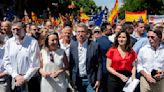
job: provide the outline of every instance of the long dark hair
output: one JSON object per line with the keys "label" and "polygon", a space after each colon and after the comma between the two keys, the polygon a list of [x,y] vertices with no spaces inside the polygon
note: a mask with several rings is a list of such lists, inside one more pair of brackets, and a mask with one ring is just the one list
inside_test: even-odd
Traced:
{"label": "long dark hair", "polygon": [[119,44],[118,42],[118,38],[121,33],[125,33],[127,38],[126,44],[125,45],[125,49],[124,47],[125,51],[131,51],[132,47],[131,39],[129,33],[125,31],[121,30],[123,31],[118,32],[115,38],[113,45],[114,48],[117,48]]}
{"label": "long dark hair", "polygon": [[54,32],[50,32],[46,35],[45,39],[44,46],[48,48],[49,48],[48,41],[49,39],[47,38],[51,35],[56,35],[56,36],[58,40],[58,47],[60,47],[59,38],[58,33]]}

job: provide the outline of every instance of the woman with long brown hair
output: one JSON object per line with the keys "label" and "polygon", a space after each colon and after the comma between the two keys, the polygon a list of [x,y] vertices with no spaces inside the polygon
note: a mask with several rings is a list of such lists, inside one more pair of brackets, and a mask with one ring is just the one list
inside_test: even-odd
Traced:
{"label": "woman with long brown hair", "polygon": [[136,58],[136,54],[133,50],[131,44],[130,35],[125,31],[121,31],[116,35],[115,40],[113,44],[113,47],[110,48],[106,54],[107,58],[107,62],[106,66],[108,71],[109,71],[109,76],[108,89],[109,87],[108,91],[111,92],[123,92],[122,90],[125,85],[125,84],[128,79],[128,77],[133,76],[131,75],[135,76],[135,69],[133,65],[133,61],[134,62]]}

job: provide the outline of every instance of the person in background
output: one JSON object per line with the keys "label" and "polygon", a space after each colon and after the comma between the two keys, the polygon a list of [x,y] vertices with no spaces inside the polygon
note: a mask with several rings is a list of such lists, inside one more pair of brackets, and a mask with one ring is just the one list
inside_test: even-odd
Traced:
{"label": "person in background", "polygon": [[[28,82],[28,88],[29,92],[40,92],[40,83],[41,77],[38,71],[34,74],[34,75]],[[29,31],[30,29],[29,33],[30,31],[29,36],[30,36],[34,38],[39,42],[38,40],[39,40],[40,34],[38,28],[35,24],[31,24],[30,27]],[[39,44],[41,43],[37,43]]]}
{"label": "person in background", "polygon": [[[3,56],[4,56],[5,48],[5,41],[6,33],[5,35],[6,31],[5,29],[5,32],[1,30],[0,31],[0,91],[3,92],[11,92],[11,77],[8,73],[4,67]],[[2,24],[3,28],[6,28],[6,25],[5,27],[3,23],[2,22],[3,26]]]}
{"label": "person in background", "polygon": [[107,58],[107,62],[106,66],[108,71],[109,71],[109,77],[108,88],[108,92],[122,92],[123,88],[125,85],[129,77],[135,78],[135,66],[133,64],[136,58],[137,57],[135,52],[133,50],[131,44],[130,37],[129,33],[128,33],[125,31],[121,31],[119,32],[118,32],[115,38],[115,40],[113,44],[113,47],[109,49],[107,53],[106,54]]}
{"label": "person in background", "polygon": [[108,72],[106,68],[106,53],[111,46],[112,48],[112,42],[110,41],[109,40],[107,36],[105,34],[104,36],[99,26],[95,26],[92,31],[93,36],[92,36],[95,41],[99,44],[101,53],[101,57],[102,69],[102,79],[100,87],[100,92],[107,92],[108,85],[107,87],[108,78],[109,76],[108,77]]}
{"label": "person in background", "polygon": [[108,39],[112,42],[114,42],[115,37],[119,31],[120,32],[122,29],[122,25],[118,24],[117,24],[114,30],[114,33],[112,35],[108,36]]}
{"label": "person in background", "polygon": [[133,37],[138,40],[143,37],[146,37],[147,35],[146,31],[145,30],[145,25],[143,21],[139,21],[138,20],[136,29],[134,29],[132,36]]}
{"label": "person in background", "polygon": [[54,33],[48,33],[48,34],[45,39],[45,46],[41,51],[41,57],[40,69],[39,71],[42,77],[41,82],[41,92],[66,92],[67,90],[67,86],[65,77],[65,73],[64,72],[68,69],[69,65],[65,52],[63,49],[60,49],[59,40],[58,34],[53,32]]}
{"label": "person in background", "polygon": [[[164,47],[161,43],[162,33],[160,30],[156,29],[157,30],[149,30],[148,35],[148,37],[147,35],[150,44],[148,44],[141,48],[138,54],[137,63],[137,71],[141,74],[140,79],[140,88],[141,92],[164,92],[164,77],[161,77],[162,72],[160,75],[161,70],[162,71],[164,71]],[[157,75],[156,76],[157,72],[156,71],[154,75],[153,72],[154,70],[158,70],[159,74]]]}
{"label": "person in background", "polygon": [[137,39],[132,36],[131,36],[134,30],[134,29],[133,25],[129,24],[130,25],[123,25],[123,29],[129,33],[130,35],[131,43],[132,41],[132,47],[137,41]]}
{"label": "person in background", "polygon": [[[61,49],[64,49],[69,63],[70,59],[69,61],[70,52],[70,48],[71,38],[73,34],[72,33],[72,28],[69,26],[65,26],[62,31],[62,35],[61,33],[62,37],[62,39],[60,39],[59,43],[60,41],[60,45]],[[69,71],[66,71],[66,76],[68,84],[68,90],[67,88],[68,92],[72,90],[73,92],[73,88],[71,87],[70,80],[70,75]]]}
{"label": "person in background", "polygon": [[78,23],[76,27],[76,40],[71,41],[70,50],[70,73],[71,79],[73,83],[73,87],[79,92],[98,92],[100,84],[100,81],[102,76],[101,59],[99,45],[93,41],[88,38],[88,27],[83,23]]}
{"label": "person in background", "polygon": [[5,41],[6,42],[9,38],[13,37],[13,35],[11,29],[11,25],[12,25],[10,21],[2,21],[1,24],[1,34],[2,32],[5,36],[4,42]]}
{"label": "person in background", "polygon": [[[24,28],[22,23],[20,22],[15,22],[12,26],[12,31],[14,35],[14,36],[7,41],[5,45],[5,51],[3,60],[4,62],[4,66],[7,71],[12,77],[15,81],[16,82],[12,85],[15,86],[14,91],[17,92],[28,92],[28,88],[27,86],[28,82],[31,78],[35,74],[39,67],[39,54],[40,50],[38,44],[38,43],[34,38],[27,36]],[[14,46],[14,50],[13,48]]]}

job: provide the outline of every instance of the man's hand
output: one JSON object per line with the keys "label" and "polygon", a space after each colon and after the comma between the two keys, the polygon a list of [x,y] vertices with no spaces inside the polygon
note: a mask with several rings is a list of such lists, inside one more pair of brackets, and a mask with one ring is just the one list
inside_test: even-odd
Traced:
{"label": "man's hand", "polygon": [[0,77],[3,77],[8,74],[4,72],[0,72]]}
{"label": "man's hand", "polygon": [[24,77],[20,75],[17,75],[15,78],[16,82],[16,86],[21,86],[25,81]]}
{"label": "man's hand", "polygon": [[95,91],[98,92],[100,84],[100,81],[96,81],[96,82],[94,86]]}
{"label": "man's hand", "polygon": [[147,74],[145,77],[148,82],[151,83],[156,83],[156,81],[152,76]]}

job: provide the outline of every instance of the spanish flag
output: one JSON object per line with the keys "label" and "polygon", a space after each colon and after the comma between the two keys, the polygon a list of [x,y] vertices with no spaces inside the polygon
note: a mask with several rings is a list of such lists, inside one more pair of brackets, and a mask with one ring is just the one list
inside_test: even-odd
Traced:
{"label": "spanish flag", "polygon": [[112,24],[117,17],[118,15],[118,0],[116,0],[114,7],[112,9],[111,13],[108,17],[108,22]]}
{"label": "spanish flag", "polygon": [[125,11],[125,18],[126,22],[140,21],[141,20],[145,22],[143,23],[147,23],[148,22],[147,17],[147,11],[146,10],[144,11],[133,12]]}

